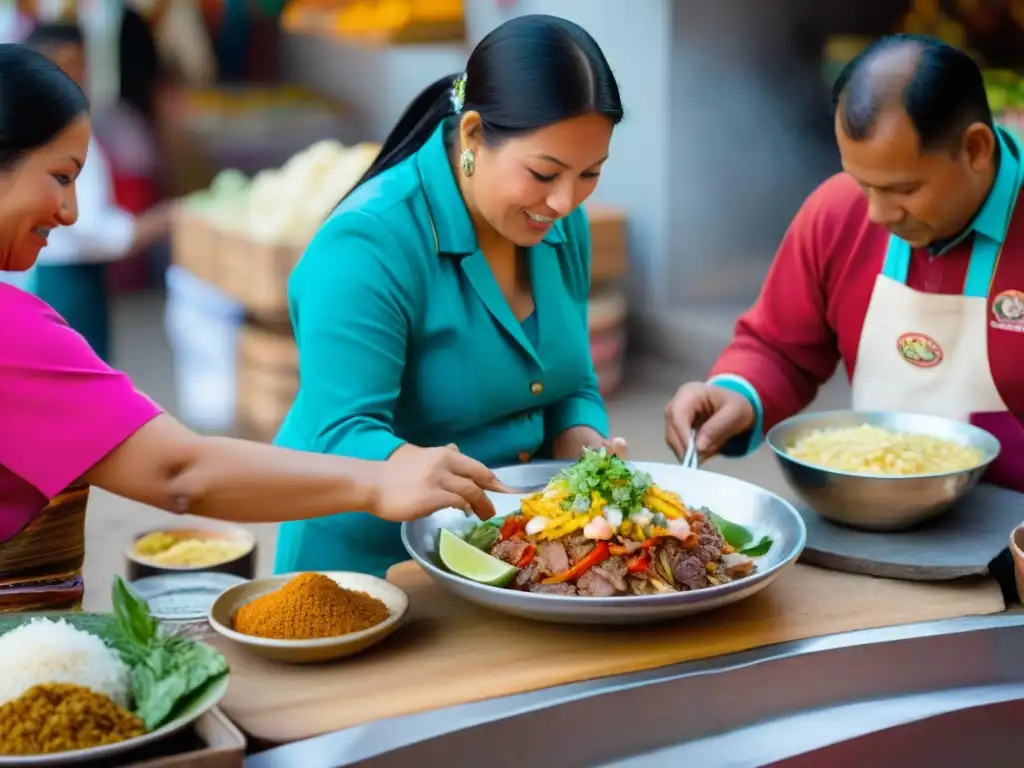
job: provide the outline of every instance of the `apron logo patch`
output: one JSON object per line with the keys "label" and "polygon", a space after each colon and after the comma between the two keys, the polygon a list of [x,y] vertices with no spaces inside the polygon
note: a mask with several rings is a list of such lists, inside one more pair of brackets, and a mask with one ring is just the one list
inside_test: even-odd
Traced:
{"label": "apron logo patch", "polygon": [[1013,290],[1008,290],[1000,293],[993,299],[991,309],[993,319],[989,323],[993,328],[1011,331],[1024,332],[1024,292]]}
{"label": "apron logo patch", "polygon": [[929,368],[937,365],[943,360],[943,351],[936,341],[926,334],[916,333],[905,333],[898,338],[896,344],[898,352],[903,359],[916,367]]}

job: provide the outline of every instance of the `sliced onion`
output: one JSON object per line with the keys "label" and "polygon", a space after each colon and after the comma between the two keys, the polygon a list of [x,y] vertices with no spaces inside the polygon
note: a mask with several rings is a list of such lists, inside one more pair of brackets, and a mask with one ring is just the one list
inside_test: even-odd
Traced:
{"label": "sliced onion", "polygon": [[618,507],[612,506],[606,506],[603,512],[606,519],[613,530],[618,530],[623,521],[623,512]]}
{"label": "sliced onion", "polygon": [[528,535],[535,535],[543,531],[548,525],[550,521],[547,517],[537,516],[528,521],[525,527],[525,533]]}

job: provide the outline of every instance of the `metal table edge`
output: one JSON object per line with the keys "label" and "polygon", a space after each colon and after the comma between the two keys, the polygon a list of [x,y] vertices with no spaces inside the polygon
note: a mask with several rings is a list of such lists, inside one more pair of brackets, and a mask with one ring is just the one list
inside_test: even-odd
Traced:
{"label": "metal table edge", "polygon": [[[740,667],[839,649],[896,642],[921,638],[1024,627],[1024,607],[1015,607],[999,613],[844,632],[820,637],[778,643],[732,654],[680,663],[645,671],[612,676],[458,705],[375,721],[323,734],[276,747],[248,758],[245,765],[252,768],[298,764],[313,752],[336,753],[369,735],[368,730],[386,729],[389,739],[381,753],[479,725],[490,723],[580,699],[680,678],[715,674]],[[364,754],[361,759],[370,758],[373,754]]]}

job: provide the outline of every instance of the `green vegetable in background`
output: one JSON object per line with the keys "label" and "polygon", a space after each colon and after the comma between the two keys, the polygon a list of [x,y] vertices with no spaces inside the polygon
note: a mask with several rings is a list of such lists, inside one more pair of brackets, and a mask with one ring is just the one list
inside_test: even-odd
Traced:
{"label": "green vegetable in background", "polygon": [[175,711],[205,687],[221,679],[228,671],[227,661],[220,653],[209,647],[187,639],[162,634],[146,603],[119,576],[115,576],[112,598],[116,623],[108,632],[108,640],[131,669],[131,679],[137,714],[144,722],[148,731],[154,730],[173,718]]}
{"label": "green vegetable in background", "polygon": [[770,537],[763,536],[755,542],[753,533],[744,526],[727,520],[706,508],[700,510],[704,514],[717,526],[726,542],[734,548],[738,553],[751,557],[763,556],[771,549],[773,542]]}
{"label": "green vegetable in background", "polygon": [[762,536],[756,543],[738,550],[739,553],[750,557],[760,557],[768,553],[773,545],[773,541],[770,537]]}
{"label": "green vegetable in background", "polygon": [[476,525],[465,537],[466,542],[476,548],[485,552],[490,552],[490,549],[500,536],[500,526],[495,526],[489,521]]}

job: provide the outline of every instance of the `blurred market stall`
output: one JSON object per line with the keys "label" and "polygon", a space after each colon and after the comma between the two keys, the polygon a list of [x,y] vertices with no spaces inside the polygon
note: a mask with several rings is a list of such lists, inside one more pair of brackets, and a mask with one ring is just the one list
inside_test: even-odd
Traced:
{"label": "blurred market stall", "polygon": [[[335,140],[321,140],[296,153],[279,168],[261,170],[251,178],[237,168],[221,171],[207,190],[191,195],[173,238],[174,277],[169,287],[168,327],[177,357],[179,408],[184,417],[213,428],[225,428],[233,423],[246,435],[260,439],[271,439],[290,407],[298,386],[297,354],[288,318],[287,279],[305,246],[330,212],[369,166],[379,149],[375,143],[347,146]],[[609,396],[622,381],[625,346],[626,302],[617,284],[627,268],[625,216],[615,208],[589,205],[592,248],[591,347],[602,391]],[[211,329],[223,328],[214,345]],[[196,279],[214,291],[202,289],[202,300]],[[238,362],[229,351],[238,344]]]}

